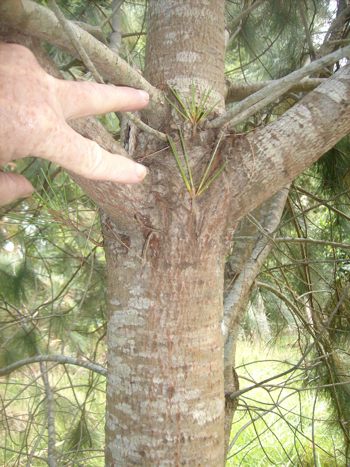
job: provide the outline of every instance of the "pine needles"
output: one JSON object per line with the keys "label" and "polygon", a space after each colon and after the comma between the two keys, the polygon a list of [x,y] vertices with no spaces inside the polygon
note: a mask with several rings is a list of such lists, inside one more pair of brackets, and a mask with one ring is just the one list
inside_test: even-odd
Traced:
{"label": "pine needles", "polygon": [[[212,184],[220,175],[225,169],[226,163],[222,163],[217,169],[213,169],[222,136],[220,136],[207,164],[198,182],[195,182],[190,162],[190,156],[186,147],[184,137],[182,132],[179,128],[179,136],[182,155],[178,150],[173,138],[167,135],[167,139],[172,153],[175,159],[180,175],[191,198],[198,197],[207,191]],[[213,103],[212,94],[212,89],[208,89],[201,93],[199,93],[197,86],[192,83],[187,97],[181,95],[177,89],[170,87],[170,91],[175,99],[175,101],[166,98],[172,107],[185,121],[190,123],[194,129],[212,113],[219,101]]]}
{"label": "pine needles", "polygon": [[212,94],[212,89],[206,89],[197,99],[197,90],[196,86],[193,82],[190,87],[190,93],[188,97],[181,96],[180,92],[174,88],[170,87],[170,90],[176,101],[174,102],[167,98],[167,99],[171,106],[175,109],[177,113],[183,117],[185,121],[189,121],[194,127],[198,125],[198,123],[206,119],[213,111],[220,101],[212,102],[211,98]]}
{"label": "pine needles", "polygon": [[222,135],[218,140],[212,153],[210,159],[203,172],[198,183],[195,183],[190,161],[189,153],[186,148],[184,138],[181,130],[179,130],[180,144],[181,145],[182,157],[181,157],[174,141],[169,135],[167,137],[171,151],[174,157],[182,179],[187,190],[191,198],[194,198],[199,196],[206,192],[212,184],[221,174],[225,170],[226,162],[222,163],[217,169],[213,169],[213,164],[218,153],[218,149],[222,139]]}

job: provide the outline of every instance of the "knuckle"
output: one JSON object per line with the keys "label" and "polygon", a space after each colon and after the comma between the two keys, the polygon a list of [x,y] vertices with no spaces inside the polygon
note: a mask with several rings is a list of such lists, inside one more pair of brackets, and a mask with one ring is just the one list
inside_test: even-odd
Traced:
{"label": "knuckle", "polygon": [[7,44],[7,50],[9,53],[13,53],[18,58],[24,59],[38,63],[32,51],[28,48],[21,44],[11,43],[12,44]]}

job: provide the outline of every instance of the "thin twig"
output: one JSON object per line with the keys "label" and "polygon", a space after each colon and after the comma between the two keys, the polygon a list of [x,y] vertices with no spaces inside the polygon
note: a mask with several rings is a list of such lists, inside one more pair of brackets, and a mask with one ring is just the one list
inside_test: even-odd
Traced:
{"label": "thin twig", "polygon": [[[249,7],[244,10],[238,15],[235,18],[232,24],[230,25],[231,29],[238,28],[240,28],[240,23],[255,9],[266,0],[258,0],[255,2]],[[236,30],[230,37],[228,41],[228,47],[231,45],[237,35]]]}
{"label": "thin twig", "polygon": [[81,59],[86,67],[92,74],[97,83],[105,83],[101,75],[98,71],[81,43],[78,39],[75,31],[70,22],[66,18],[60,9],[57,5],[55,0],[49,0],[48,3],[51,8],[54,12],[64,31],[70,39]]}
{"label": "thin twig", "polygon": [[0,377],[5,376],[22,367],[28,365],[35,363],[46,362],[56,362],[62,364],[69,364],[78,366],[82,367],[99,374],[106,376],[107,374],[107,369],[103,367],[98,364],[84,361],[74,357],[56,354],[50,355],[39,355],[20,360],[7,366],[0,369]]}
{"label": "thin twig", "polygon": [[286,375],[300,368],[302,363],[313,348],[315,344],[319,342],[325,332],[327,331],[330,324],[348,295],[349,290],[350,289],[346,288],[343,294],[337,303],[329,317],[323,328],[309,345],[306,349],[304,353],[297,363],[292,367],[278,374],[261,381],[253,385],[248,387],[241,390],[235,391],[229,394],[230,399],[234,399],[251,390],[262,386],[269,382]]}
{"label": "thin twig", "polygon": [[298,5],[299,5],[299,10],[302,21],[303,26],[305,33],[305,34],[309,49],[309,53],[313,61],[316,57],[316,54],[315,49],[313,45],[310,32],[305,9],[305,5],[304,1],[300,1]]}
{"label": "thin twig", "polygon": [[56,440],[55,417],[55,402],[53,392],[49,381],[48,374],[48,370],[47,366],[45,362],[41,361],[40,366],[43,383],[44,383],[47,412],[47,421],[48,443],[48,463],[49,467],[57,467],[56,450]]}
{"label": "thin twig", "polygon": [[101,25],[101,29],[109,22],[110,22],[112,17],[116,14],[121,7],[122,6],[123,0],[119,0],[115,5],[112,11],[104,20]]}
{"label": "thin twig", "polygon": [[126,111],[126,115],[129,120],[137,127],[142,130],[151,135],[154,136],[162,141],[167,141],[167,137],[165,133],[160,132],[149,126],[140,119],[131,113]]}
{"label": "thin twig", "polygon": [[[137,71],[131,67],[128,63],[116,54],[90,34],[72,22],[68,21],[74,29],[81,45],[88,52],[89,56],[98,67],[99,71],[107,81],[117,85],[125,85],[145,90],[150,96],[150,102],[149,109],[158,111],[158,115],[166,111],[164,93],[153,86]],[[20,0],[21,8],[16,9],[7,7],[11,0],[2,0],[0,3],[0,19],[9,26],[22,31],[25,23],[26,34],[33,36],[51,43],[75,56],[78,55],[76,49],[71,40],[66,34],[62,34],[62,26],[53,12],[48,8],[30,0]]]}
{"label": "thin twig", "polygon": [[[78,39],[75,31],[68,20],[65,17],[57,5],[55,0],[49,0],[49,4],[54,12],[62,27],[72,42],[76,50],[79,55],[85,66],[92,74],[96,82],[104,85],[105,82],[102,76],[98,71],[83,46]],[[163,141],[167,141],[166,135],[152,128],[143,122],[140,119],[129,112],[126,113],[127,118],[131,121],[140,129],[154,136]],[[122,2],[119,2],[120,4],[117,9],[119,9]]]}
{"label": "thin twig", "polygon": [[316,239],[299,237],[300,238],[288,237],[278,237],[274,239],[275,244],[276,243],[280,242],[287,243],[309,243],[317,245],[331,246],[335,248],[346,249],[350,249],[350,244],[348,243],[334,242],[332,241]]}

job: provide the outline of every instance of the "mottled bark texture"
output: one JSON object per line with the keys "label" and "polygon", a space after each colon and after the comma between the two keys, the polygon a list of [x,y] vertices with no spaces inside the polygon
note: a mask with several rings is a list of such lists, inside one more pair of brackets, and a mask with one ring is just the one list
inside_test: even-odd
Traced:
{"label": "mottled bark texture", "polygon": [[[146,53],[146,60],[145,77],[155,86],[167,92],[169,86],[177,89],[184,96],[190,92],[191,86],[195,85],[198,97],[200,93],[210,90],[210,99],[212,103],[216,103],[218,109],[224,107],[225,82],[224,77],[224,13],[224,1],[204,0],[168,0],[164,1],[150,0],[149,5],[148,34]],[[151,119],[153,125],[161,126],[165,123],[154,114]]]}
{"label": "mottled bark texture", "polygon": [[[107,438],[106,459],[107,465],[224,465],[223,343],[221,330],[225,241],[228,189],[227,184],[225,196],[219,187],[196,199],[191,199],[184,186],[169,151],[163,151],[162,157],[166,162],[160,166],[159,178],[153,173],[153,186],[146,201],[135,200],[134,222],[123,222],[123,209],[109,207],[109,216],[102,215],[107,261],[109,300],[107,419]],[[188,149],[193,158],[208,157],[197,141],[187,140]],[[209,131],[206,144],[210,149],[214,143]]]}
{"label": "mottled bark texture", "polygon": [[168,84],[176,86],[180,91],[187,92],[190,84],[194,83],[204,89],[213,89],[221,100],[224,93],[224,77],[223,73],[224,57],[224,2],[211,0],[191,1],[168,0],[162,3],[156,0],[149,0],[149,24],[145,76],[154,85],[161,88]]}
{"label": "mottled bark texture", "polygon": [[296,105],[276,121],[243,137],[232,137],[232,144],[227,148],[228,168],[232,182],[231,197],[231,215],[233,219],[240,218],[287,184],[333,146],[343,136],[350,132],[350,64],[336,73],[323,84],[311,92]]}
{"label": "mottled bark texture", "polygon": [[[148,239],[139,234],[121,237],[127,247],[115,241],[115,236],[121,235],[112,220],[104,220],[104,230],[108,268],[109,293],[108,368],[109,375],[107,395],[107,432],[106,465],[199,465],[218,466],[224,463],[223,440],[224,436],[223,417],[224,412],[223,393],[223,345],[219,319],[222,312],[223,274],[223,262],[216,238],[198,239],[193,233],[189,233],[192,214],[186,216],[185,225],[176,215],[169,214],[171,219],[166,234],[151,232]],[[135,257],[132,251],[143,251],[144,258]]]}

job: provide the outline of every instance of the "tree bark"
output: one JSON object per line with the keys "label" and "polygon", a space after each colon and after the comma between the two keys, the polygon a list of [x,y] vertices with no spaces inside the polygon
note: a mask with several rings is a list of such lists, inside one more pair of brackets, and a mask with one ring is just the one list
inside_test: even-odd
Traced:
{"label": "tree bark", "polygon": [[[198,465],[219,466],[224,464],[223,342],[220,326],[222,315],[224,252],[222,236],[226,226],[224,213],[215,212],[209,196],[204,200],[193,200],[186,191],[170,152],[166,151],[152,163],[157,164],[147,200],[137,211],[133,229],[123,222],[119,213],[109,210],[110,217],[103,216],[103,228],[105,240],[109,289],[108,368],[106,437],[106,465]],[[186,0],[180,3],[173,0],[160,2],[151,0],[149,4],[149,30],[146,58],[146,76],[152,84],[163,90],[173,85],[185,96],[193,83],[198,92],[211,89],[214,98],[223,104],[224,84],[224,2]],[[190,140],[188,144],[194,170],[203,154],[199,141]],[[136,148],[142,156],[151,151],[152,139],[140,137]],[[153,114],[151,121],[154,127],[164,127],[164,121]],[[215,136],[207,134],[205,138],[210,148]],[[208,55],[209,42],[214,53]],[[227,210],[227,204],[222,202],[223,210]],[[212,217],[205,222],[211,212]]]}
{"label": "tree bark", "polygon": [[228,161],[227,168],[228,178],[233,187],[230,192],[231,198],[231,213],[232,219],[236,220],[241,218],[291,181],[333,146],[337,141],[350,132],[350,65],[340,70],[331,78],[311,92],[296,105],[285,113],[280,119],[246,136],[231,135],[222,151],[227,154]]}
{"label": "tree bark", "polygon": [[[0,22],[14,28],[21,32],[54,44],[70,53],[74,56],[79,58],[79,54],[72,43],[63,30],[53,11],[30,0],[2,0],[0,3]],[[117,85],[125,85],[143,89],[149,93],[151,97],[151,105],[156,104],[157,112],[161,113],[164,100],[161,93],[147,82],[140,73],[135,70],[127,63],[106,46],[86,31],[82,29],[75,22],[70,23],[81,45],[86,51],[98,70],[103,76],[105,80]]]}
{"label": "tree bark", "polygon": [[[188,216],[184,225],[174,213],[165,236],[151,231],[146,239],[139,233],[123,237],[124,245],[115,241],[116,236],[120,237],[119,230],[110,218],[103,219],[109,285],[108,366],[106,464],[110,466],[119,465],[197,465],[219,466],[224,464],[223,344],[220,323],[222,314],[223,274],[223,262],[218,239],[214,236],[198,239],[190,226],[192,215]],[[134,251],[143,251],[143,258],[135,255]]]}
{"label": "tree bark", "polygon": [[164,88],[168,85],[174,86],[183,94],[188,93],[191,85],[195,84],[200,91],[209,89],[213,91],[213,98],[222,102],[225,90],[224,73],[224,1],[202,0],[187,0],[183,1],[173,0],[157,1],[159,0],[149,0],[149,25],[146,55],[146,63],[145,76],[151,83],[159,88]]}

